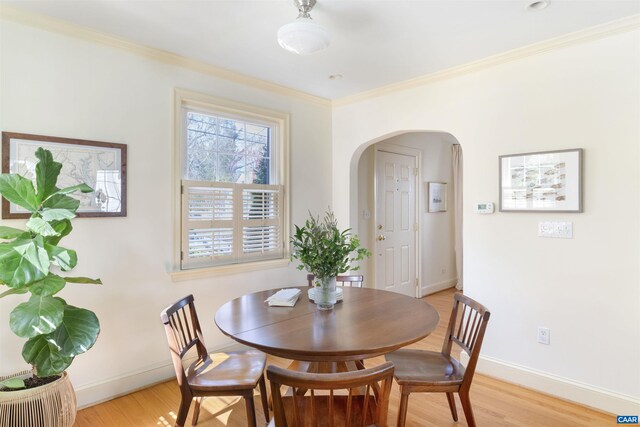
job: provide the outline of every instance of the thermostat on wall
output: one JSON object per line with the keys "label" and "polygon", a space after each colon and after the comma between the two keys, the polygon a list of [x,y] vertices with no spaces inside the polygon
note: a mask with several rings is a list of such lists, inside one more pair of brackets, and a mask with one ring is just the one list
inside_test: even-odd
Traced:
{"label": "thermostat on wall", "polygon": [[494,204],[491,202],[479,202],[481,203],[476,203],[475,207],[475,211],[476,213],[485,214],[490,214],[494,212]]}

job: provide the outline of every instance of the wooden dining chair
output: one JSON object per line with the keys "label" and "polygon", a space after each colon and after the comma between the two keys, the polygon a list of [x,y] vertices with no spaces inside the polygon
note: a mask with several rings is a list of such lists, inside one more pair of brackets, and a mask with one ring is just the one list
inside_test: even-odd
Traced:
{"label": "wooden dining chair", "polygon": [[[386,359],[393,362],[396,368],[394,376],[400,387],[401,397],[397,423],[397,427],[405,426],[409,395],[414,392],[445,392],[453,419],[458,420],[454,396],[453,392],[458,392],[467,422],[470,427],[476,426],[469,396],[469,392],[490,313],[487,308],[470,298],[460,293],[456,293],[448,326],[441,352],[406,349],[397,350],[386,355]],[[466,368],[451,356],[452,347],[454,343],[470,356]]]}
{"label": "wooden dining chair", "polygon": [[[192,295],[190,295],[161,311],[161,319],[164,325],[177,379],[181,393],[181,401],[175,425],[183,427],[192,399],[196,398],[192,425],[197,423],[202,398],[212,396],[239,396],[244,397],[249,427],[256,427],[256,421],[253,394],[255,387],[259,385],[262,404],[267,423],[269,418],[265,379],[263,373],[266,361],[265,354],[256,350],[208,354],[205,346]],[[197,353],[197,359],[184,368],[183,363],[186,356],[194,346]]]}
{"label": "wooden dining chair", "polygon": [[[336,284],[339,286],[363,287],[363,275],[337,275],[336,278]],[[309,288],[314,286],[315,275],[311,274],[308,274],[307,277]]]}
{"label": "wooden dining chair", "polygon": [[[392,363],[387,362],[381,365],[364,370],[329,374],[316,374],[293,371],[270,365],[267,369],[267,376],[270,382],[273,401],[274,416],[270,426],[280,427],[335,426],[355,427],[368,426],[387,427],[389,398],[393,377],[394,368]],[[283,386],[287,386],[288,392],[283,396],[281,392]]]}

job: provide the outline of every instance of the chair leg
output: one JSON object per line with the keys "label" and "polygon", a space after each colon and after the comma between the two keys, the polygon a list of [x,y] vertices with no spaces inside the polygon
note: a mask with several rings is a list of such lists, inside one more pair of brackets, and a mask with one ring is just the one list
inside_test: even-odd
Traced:
{"label": "chair leg", "polygon": [[246,394],[244,396],[245,403],[247,415],[248,427],[256,427],[256,423],[255,410],[253,398],[253,389]]}
{"label": "chair leg", "polygon": [[400,389],[401,395],[399,409],[398,407],[397,427],[404,427],[406,422],[406,418],[408,406],[408,402],[409,394],[404,394],[404,387],[401,386]]}
{"label": "chair leg", "polygon": [[269,407],[265,380],[264,375],[262,375],[259,380],[259,386],[261,397],[262,405],[266,422],[268,423],[270,419],[269,412]]}
{"label": "chair leg", "polygon": [[449,405],[453,420],[458,422],[458,417],[457,413],[455,400],[453,392],[447,392],[446,394]]}
{"label": "chair leg", "polygon": [[200,409],[202,397],[197,397],[195,400],[195,404],[193,417],[192,424],[193,425],[195,426],[197,423],[199,416]]}
{"label": "chair leg", "polygon": [[188,413],[189,408],[192,400],[192,396],[186,396],[182,395],[175,426],[178,427],[183,427],[185,423]]}
{"label": "chair leg", "polygon": [[459,395],[462,405],[466,420],[469,427],[475,427],[476,425],[473,413],[469,396],[469,391],[464,391],[460,390]]}

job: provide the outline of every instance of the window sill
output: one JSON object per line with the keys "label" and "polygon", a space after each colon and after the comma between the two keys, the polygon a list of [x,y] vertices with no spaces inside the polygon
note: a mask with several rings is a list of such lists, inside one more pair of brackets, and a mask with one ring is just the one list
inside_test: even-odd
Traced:
{"label": "window sill", "polygon": [[203,278],[242,273],[275,268],[287,267],[290,261],[287,257],[283,259],[279,259],[266,261],[260,261],[248,263],[236,264],[212,267],[187,270],[170,271],[169,274],[173,282],[183,281]]}

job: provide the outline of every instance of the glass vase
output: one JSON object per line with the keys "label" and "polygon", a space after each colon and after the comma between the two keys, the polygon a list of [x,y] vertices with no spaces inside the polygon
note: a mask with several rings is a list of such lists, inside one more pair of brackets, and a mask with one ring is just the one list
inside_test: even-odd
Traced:
{"label": "glass vase", "polygon": [[336,277],[329,277],[317,280],[320,282],[320,287],[316,286],[315,291],[315,302],[319,310],[329,310],[333,309],[336,302]]}

